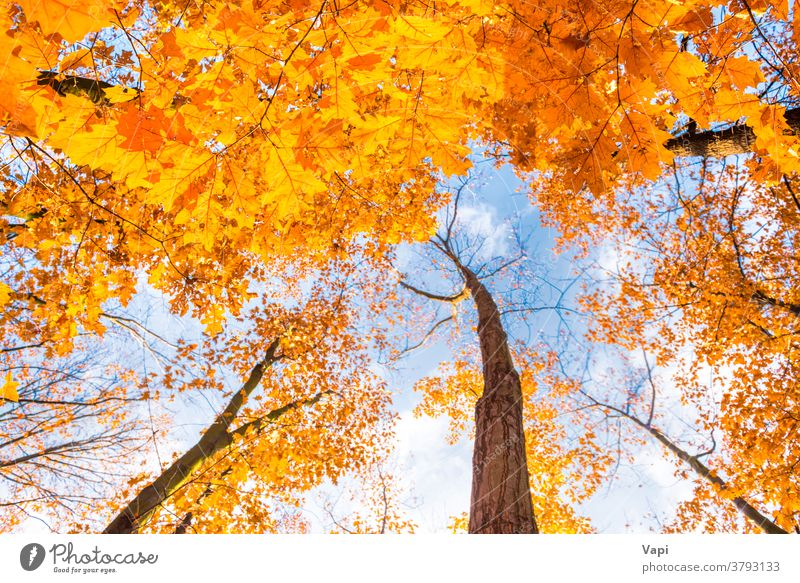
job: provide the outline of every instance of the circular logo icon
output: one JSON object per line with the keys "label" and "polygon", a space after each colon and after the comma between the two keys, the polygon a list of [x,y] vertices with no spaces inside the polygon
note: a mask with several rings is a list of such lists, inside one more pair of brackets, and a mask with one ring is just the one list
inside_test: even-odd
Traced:
{"label": "circular logo icon", "polygon": [[20,553],[20,563],[23,569],[27,571],[33,571],[40,567],[44,560],[46,555],[44,547],[37,543],[30,543],[23,547]]}

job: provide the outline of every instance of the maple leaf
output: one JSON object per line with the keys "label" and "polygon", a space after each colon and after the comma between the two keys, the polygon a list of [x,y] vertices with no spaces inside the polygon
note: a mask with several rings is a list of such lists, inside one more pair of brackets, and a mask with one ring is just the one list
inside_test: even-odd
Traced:
{"label": "maple leaf", "polygon": [[0,398],[17,403],[19,399],[18,389],[19,383],[13,380],[11,371],[9,371],[4,378],[4,383],[0,390]]}
{"label": "maple leaf", "polygon": [[28,22],[38,22],[40,28],[45,35],[57,33],[68,42],[74,42],[82,39],[91,31],[97,31],[99,22],[112,13],[108,2],[101,0],[19,0],[18,4],[22,7]]}

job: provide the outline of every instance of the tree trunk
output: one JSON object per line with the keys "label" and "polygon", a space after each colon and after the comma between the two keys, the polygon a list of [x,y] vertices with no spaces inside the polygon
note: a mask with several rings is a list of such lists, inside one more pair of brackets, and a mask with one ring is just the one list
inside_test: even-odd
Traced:
{"label": "tree trunk", "polygon": [[523,426],[521,381],[513,362],[497,305],[486,288],[471,270],[457,262],[477,309],[479,317],[478,332],[482,357],[484,385],[483,394],[477,403],[475,412],[476,432],[473,455],[473,475],[470,507],[469,532],[480,534],[538,534],[532,505]]}

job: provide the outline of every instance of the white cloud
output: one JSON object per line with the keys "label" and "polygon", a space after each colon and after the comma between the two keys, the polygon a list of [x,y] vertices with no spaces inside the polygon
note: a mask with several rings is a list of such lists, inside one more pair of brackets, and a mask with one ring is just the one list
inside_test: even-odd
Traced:
{"label": "white cloud", "polygon": [[396,429],[399,466],[404,469],[404,477],[413,489],[413,493],[418,502],[418,507],[413,510],[412,515],[421,532],[440,532],[446,529],[451,517],[468,510],[471,484],[471,448],[468,444],[447,445],[448,420],[444,418],[414,417],[410,411],[405,411],[400,416]]}
{"label": "white cloud", "polygon": [[495,209],[486,204],[479,204],[474,206],[459,206],[458,213],[458,223],[468,235],[482,238],[484,242],[480,255],[482,259],[488,259],[498,256],[505,256],[508,252],[508,243],[512,233],[508,224],[499,220]]}

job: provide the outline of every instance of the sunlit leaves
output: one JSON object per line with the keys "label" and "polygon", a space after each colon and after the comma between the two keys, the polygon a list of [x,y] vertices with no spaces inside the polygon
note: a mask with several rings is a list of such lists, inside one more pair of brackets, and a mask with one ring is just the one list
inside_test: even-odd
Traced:
{"label": "sunlit leaves", "polygon": [[[658,325],[661,358],[677,358],[675,345],[691,340],[700,360],[719,370],[735,370],[720,424],[729,429],[742,425],[743,410],[761,411],[772,424],[761,441],[752,433],[728,450],[732,460],[751,450],[755,458],[741,463],[741,483],[763,491],[764,499],[783,508],[783,521],[795,510],[796,483],[777,477],[771,490],[756,474],[782,471],[778,457],[767,453],[792,428],[781,414],[774,386],[793,404],[796,305],[797,197],[792,186],[800,169],[800,142],[788,117],[797,98],[796,28],[785,2],[717,3],[671,0],[547,2],[354,2],[130,2],[19,0],[0,12],[3,71],[0,87],[2,245],[5,262],[0,287],[3,338],[13,344],[47,342],[48,355],[68,355],[82,334],[103,334],[102,314],[109,305],[131,303],[145,281],[164,295],[173,314],[194,316],[211,336],[224,336],[228,327],[275,278],[298,284],[350,255],[352,241],[366,242],[359,252],[376,259],[399,242],[429,239],[445,195],[435,188],[441,177],[467,172],[471,145],[482,141],[524,174],[543,217],[587,252],[611,232],[655,247],[644,286],[636,270],[643,255],[624,261],[618,290],[587,295],[584,305],[597,315],[591,338],[632,348],[665,313],[683,318],[681,326]],[[676,136],[688,140],[720,125],[747,124],[748,173],[716,168],[716,185],[661,198],[655,186],[676,160],[665,144]],[[342,443],[329,441],[333,461],[315,458],[310,448],[319,445],[310,424],[297,434],[293,457],[283,456],[268,439],[251,451],[266,483],[308,486],[346,466]],[[333,364],[300,356],[327,337],[305,321],[282,333],[298,360],[286,366],[286,380],[270,379],[269,405],[279,407],[297,379],[350,387],[375,381],[350,371],[327,377],[319,369]],[[474,372],[462,360],[422,383],[424,413],[451,415],[455,434],[468,429],[468,411],[480,392]],[[383,413],[377,391],[317,419],[347,427],[345,416],[369,401],[361,430]],[[566,487],[556,445],[537,453],[542,460],[540,492]],[[331,336],[356,349],[331,315],[314,304],[309,311],[334,328]],[[529,419],[558,434],[549,408],[542,406]],[[587,528],[565,511],[551,519],[562,530]],[[245,457],[230,465],[230,479],[246,484]],[[235,367],[241,375],[254,356],[230,344],[240,358]],[[314,476],[292,473],[295,465],[313,458]],[[2,397],[12,402],[17,387],[9,376]],[[699,390],[688,386],[694,370],[684,380],[687,401]],[[267,508],[247,509],[269,523]],[[754,399],[747,383],[771,398]]]}
{"label": "sunlit leaves", "polygon": [[[384,243],[428,236],[431,223],[420,225],[437,205],[432,190],[438,170],[450,175],[467,171],[468,140],[484,137],[504,143],[521,170],[538,170],[551,177],[550,190],[564,192],[567,199],[545,209],[594,220],[575,193],[587,186],[598,200],[611,205],[607,192],[626,171],[654,180],[672,159],[663,146],[681,113],[704,124],[723,120],[710,114],[706,101],[725,90],[741,102],[765,78],[760,66],[742,48],[748,39],[737,18],[713,30],[708,5],[652,1],[643,6],[620,1],[599,9],[591,2],[577,9],[526,4],[450,3],[434,11],[414,2],[397,9],[380,2],[342,6],[242,2],[138,11],[140,7],[54,1],[19,3],[20,12],[4,15],[6,64],[0,110],[8,134],[33,139],[35,144],[14,143],[12,155],[25,170],[50,182],[48,172],[90,194],[84,200],[101,221],[87,230],[114,247],[126,230],[139,240],[112,269],[159,269],[164,261],[171,267],[156,283],[172,295],[180,281],[207,282],[207,291],[229,287],[230,275],[217,259],[222,249],[235,264],[305,251],[324,255],[333,241],[367,233]],[[760,122],[758,148],[774,158],[774,169],[790,168],[792,154],[774,115],[772,123]],[[51,208],[59,203],[28,179],[15,196]],[[68,219],[57,229],[66,237],[80,237],[84,227]],[[675,34],[697,35],[692,51],[674,41]],[[225,307],[235,311],[242,302],[231,293]],[[763,120],[766,112],[757,107],[743,114]],[[190,299],[189,307],[198,314],[206,308]],[[66,48],[65,43],[85,39],[84,45]]]}
{"label": "sunlit leaves", "polygon": [[17,389],[19,385],[19,383],[13,380],[11,370],[5,376],[2,387],[0,387],[0,398],[10,401],[17,402],[19,399],[19,394]]}

